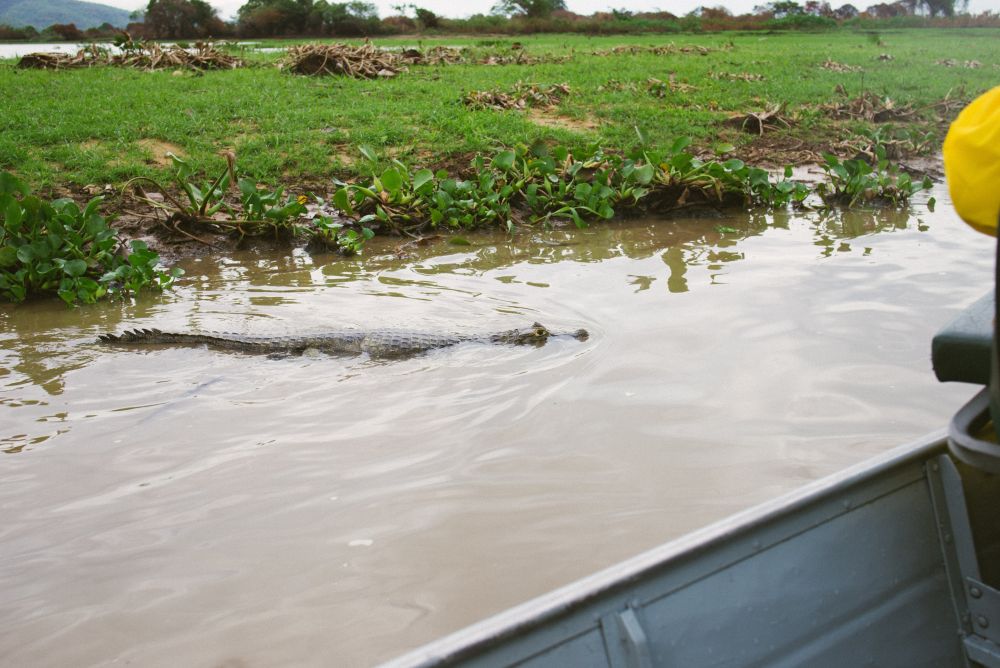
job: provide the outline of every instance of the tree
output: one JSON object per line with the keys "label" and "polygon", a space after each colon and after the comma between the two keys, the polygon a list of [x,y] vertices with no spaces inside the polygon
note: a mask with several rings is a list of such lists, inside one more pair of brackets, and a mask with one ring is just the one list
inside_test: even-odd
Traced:
{"label": "tree", "polygon": [[81,41],[84,37],[83,31],[82,33],[73,22],[68,24],[53,24],[46,28],[44,32],[48,32],[56,35],[59,39],[67,41]]}
{"label": "tree", "polygon": [[564,0],[500,0],[493,8],[493,13],[515,16],[523,16],[529,18],[545,18],[550,17],[553,11],[566,9],[566,4]]}
{"label": "tree", "polygon": [[917,4],[927,10],[929,14],[933,17],[941,15],[946,16],[954,16],[955,12],[955,0],[920,0]]}
{"label": "tree", "polygon": [[833,11],[829,3],[825,0],[807,0],[804,6],[805,13],[816,16],[833,17]]}
{"label": "tree", "polygon": [[793,0],[777,0],[768,5],[775,18],[779,19],[788,16],[799,15],[804,13],[803,9],[798,3]]}
{"label": "tree", "polygon": [[191,37],[204,37],[218,31],[222,24],[213,7],[204,0],[150,0],[147,7],[144,21],[150,32],[155,38],[166,38],[173,39]]}
{"label": "tree", "polygon": [[833,14],[835,19],[842,20],[846,20],[856,18],[860,12],[853,4],[845,4],[835,10]]}
{"label": "tree", "polygon": [[239,23],[244,33],[259,36],[272,36],[303,33],[309,15],[313,9],[313,0],[249,0],[239,9],[237,14]]}

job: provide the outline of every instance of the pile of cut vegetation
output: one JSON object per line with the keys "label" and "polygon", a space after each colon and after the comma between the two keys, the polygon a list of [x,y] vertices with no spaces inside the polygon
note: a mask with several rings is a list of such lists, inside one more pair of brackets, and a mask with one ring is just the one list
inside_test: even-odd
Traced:
{"label": "pile of cut vegetation", "polygon": [[223,52],[210,43],[200,42],[196,43],[193,49],[186,49],[176,45],[165,47],[151,41],[123,48],[122,53],[110,55],[110,64],[119,66],[150,70],[173,69],[215,70],[228,69],[236,69],[244,66],[244,62],[240,59]]}
{"label": "pile of cut vegetation", "polygon": [[108,58],[107,52],[92,45],[79,51],[74,55],[60,53],[38,52],[26,54],[17,62],[17,67],[23,69],[48,69],[52,70],[82,68],[102,64],[107,64]]}
{"label": "pile of cut vegetation", "polygon": [[844,99],[827,104],[820,107],[825,114],[832,118],[838,119],[861,120],[878,123],[893,121],[900,121],[904,122],[917,120],[917,112],[910,104],[898,105],[891,99],[887,97],[882,97],[870,91],[863,91],[860,96],[850,99]]}
{"label": "pile of cut vegetation", "polygon": [[136,43],[128,42],[123,45],[119,54],[92,45],[78,51],[76,55],[40,52],[27,54],[19,60],[17,67],[24,69],[49,69],[53,70],[81,68],[96,66],[111,66],[128,67],[147,70],[180,69],[206,70],[213,69],[234,69],[244,66],[243,61],[220,51],[208,43],[197,43],[194,49],[186,49],[176,45],[166,47],[150,42]]}
{"label": "pile of cut vegetation", "polygon": [[766,130],[787,129],[793,125],[793,120],[784,115],[785,104],[773,105],[762,111],[732,115],[724,121],[725,125],[737,128],[745,132],[759,136],[764,134]]}
{"label": "pile of cut vegetation", "polygon": [[442,46],[437,46],[425,51],[413,48],[404,49],[402,53],[402,59],[409,64],[416,65],[446,65],[463,63],[466,59],[461,48]]}
{"label": "pile of cut vegetation", "polygon": [[333,44],[306,44],[289,48],[280,66],[295,73],[313,76],[322,75],[334,75],[370,79],[380,77],[386,78],[394,76],[407,69],[402,55],[379,48],[366,41],[363,45],[355,46],[341,43]]}
{"label": "pile of cut vegetation", "polygon": [[483,91],[471,91],[463,96],[463,103],[470,108],[476,110],[507,110],[511,109],[522,110],[528,107],[552,107],[558,105],[564,97],[570,94],[570,87],[565,83],[552,85],[547,87],[536,84],[526,84],[519,81],[510,91],[504,91],[496,89]]}
{"label": "pile of cut vegetation", "polygon": [[617,46],[604,50],[594,50],[591,55],[602,57],[622,55],[628,55],[649,54],[656,55],[689,54],[707,55],[718,49],[696,45],[685,45],[679,47],[672,43],[671,44],[652,46],[630,45]]}

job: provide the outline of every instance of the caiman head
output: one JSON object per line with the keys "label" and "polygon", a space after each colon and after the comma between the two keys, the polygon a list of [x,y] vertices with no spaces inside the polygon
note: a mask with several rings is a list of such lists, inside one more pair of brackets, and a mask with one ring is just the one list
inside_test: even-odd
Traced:
{"label": "caiman head", "polygon": [[[535,322],[529,327],[516,329],[501,333],[496,339],[503,342],[524,345],[528,345],[541,346],[545,344],[550,336],[556,336],[541,323]],[[578,329],[570,335],[581,341],[586,340],[590,334],[584,329]]]}

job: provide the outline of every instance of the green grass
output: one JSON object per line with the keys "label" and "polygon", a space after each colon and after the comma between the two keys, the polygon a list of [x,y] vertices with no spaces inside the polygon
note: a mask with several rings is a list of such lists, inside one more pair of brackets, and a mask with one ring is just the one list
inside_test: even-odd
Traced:
{"label": "green grass", "polygon": [[[365,144],[384,160],[393,157],[415,166],[460,162],[466,154],[540,140],[578,150],[597,145],[613,150],[627,150],[637,145],[637,125],[653,145],[668,145],[676,136],[689,136],[705,148],[722,139],[744,145],[753,139],[723,128],[720,122],[733,112],[760,110],[772,103],[787,103],[789,114],[834,98],[834,87],[842,84],[853,97],[864,88],[891,97],[898,103],[931,104],[962,85],[970,95],[994,86],[1000,73],[1000,29],[882,31],[880,45],[861,32],[586,37],[557,35],[520,39],[529,55],[574,53],[570,62],[535,65],[414,67],[390,81],[302,77],[279,71],[271,54],[249,55],[254,67],[196,75],[103,68],[59,72],[15,70],[13,61],[0,61],[0,99],[7,101],[0,117],[0,168],[15,172],[38,189],[60,185],[119,184],[136,175],[155,176],[167,168],[162,152],[175,149],[208,174],[222,169],[221,149],[235,149],[242,172],[266,183],[310,183],[371,173],[356,149]],[[572,90],[556,114],[570,120],[561,127],[537,124],[522,112],[470,111],[459,102],[469,90],[510,87],[519,80],[544,84],[568,82]],[[818,114],[805,112],[787,135],[814,142],[841,139],[859,126],[849,123],[834,125]],[[591,51],[627,44],[653,45],[667,43],[704,45],[718,50],[705,54],[592,56]],[[696,87],[695,91],[656,99],[641,87],[649,76],[665,80],[671,75]],[[707,76],[711,72],[760,73],[768,78],[760,82],[714,80]],[[864,68],[864,73],[836,73],[819,67],[827,59]],[[599,90],[609,79],[640,84],[638,91]],[[943,67],[936,60],[980,61],[982,68]],[[436,43],[474,45],[480,40],[447,38]],[[383,40],[395,47],[413,40]],[[891,53],[893,60],[875,60],[880,53]]]}

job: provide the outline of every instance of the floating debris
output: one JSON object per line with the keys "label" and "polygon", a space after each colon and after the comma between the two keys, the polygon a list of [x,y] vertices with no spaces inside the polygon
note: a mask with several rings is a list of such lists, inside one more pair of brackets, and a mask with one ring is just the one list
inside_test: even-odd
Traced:
{"label": "floating debris", "polygon": [[859,72],[863,71],[863,67],[848,65],[827,59],[824,63],[821,64],[821,68],[840,73],[846,73]]}
{"label": "floating debris", "polygon": [[528,107],[552,107],[558,105],[564,97],[570,94],[570,87],[565,83],[544,87],[534,84],[526,84],[519,82],[509,91],[493,90],[469,92],[463,96],[462,100],[465,105],[475,110],[491,109],[496,110],[506,110],[513,109],[522,110]]}
{"label": "floating debris", "polygon": [[745,132],[763,136],[765,129],[789,128],[792,124],[791,120],[782,115],[784,104],[773,106],[761,112],[750,112],[732,116],[725,121],[725,125],[735,127]]}
{"label": "floating debris", "polygon": [[290,47],[279,66],[295,73],[313,76],[324,75],[335,75],[366,79],[381,78],[390,78],[407,69],[403,55],[379,48],[367,41],[363,45],[355,46],[341,43],[331,44],[307,44]]}

